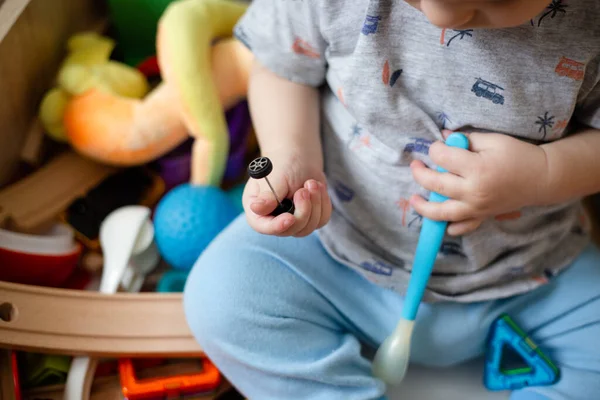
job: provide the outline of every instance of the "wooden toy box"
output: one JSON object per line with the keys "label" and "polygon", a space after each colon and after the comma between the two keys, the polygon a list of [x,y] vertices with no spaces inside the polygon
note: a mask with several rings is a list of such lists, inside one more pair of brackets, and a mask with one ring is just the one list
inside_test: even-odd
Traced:
{"label": "wooden toy box", "polygon": [[[0,281],[0,400],[16,399],[10,376],[10,350],[36,351],[64,355],[88,355],[100,358],[117,358],[125,356],[164,357],[197,357],[203,353],[191,335],[183,316],[180,294],[145,293],[141,294],[120,294],[101,299],[97,293],[19,285]],[[85,30],[93,30],[103,34],[107,25],[107,0],[0,0],[0,192],[58,156],[79,157],[67,147],[48,143],[37,119],[38,108],[46,91],[53,86],[59,65],[64,58],[67,39],[73,34]],[[98,389],[92,392],[92,398],[120,398],[118,381],[110,380],[95,383]],[[73,171],[73,176],[79,175],[78,179],[103,176],[112,168],[85,163],[84,171]],[[69,190],[69,179],[51,184],[54,194]],[[44,398],[61,398],[59,387],[42,391]],[[86,325],[68,322],[75,314],[85,315]],[[23,398],[40,398],[40,393],[23,393]],[[65,206],[49,198],[48,208]],[[0,208],[0,227],[7,227],[7,223]],[[126,324],[107,324],[106,321],[130,321]],[[22,230],[27,231],[28,219],[24,217]],[[44,319],[44,327],[40,328],[39,318]],[[28,205],[25,197],[22,209],[27,209]],[[43,197],[49,193],[37,193]]]}
{"label": "wooden toy box", "polygon": [[35,117],[43,94],[51,87],[60,62],[64,57],[64,49],[67,38],[75,32],[85,29],[101,30],[106,21],[106,6],[104,0],[0,0],[0,188],[15,177],[23,160],[35,163],[38,156],[34,153],[38,142],[41,138],[36,132]]}
{"label": "wooden toy box", "polygon": [[[64,46],[69,36],[78,31],[90,29],[102,32],[107,25],[107,6],[105,0],[0,0],[0,190],[43,164],[50,155],[39,151],[41,142],[45,139],[36,117],[38,108],[43,95],[53,84],[58,67],[65,54]],[[128,295],[121,294],[114,296],[115,305],[134,304],[133,296],[141,302],[152,302],[160,306],[154,306],[151,314],[139,307],[135,326],[128,332],[117,327],[107,327],[101,322],[110,319],[127,318],[126,307],[107,307],[104,313],[101,304],[89,317],[88,325],[75,333],[75,337],[60,336],[61,327],[50,321],[47,331],[58,332],[54,344],[46,348],[48,352],[75,355],[93,348],[93,356],[114,356],[114,343],[131,340],[130,355],[144,353],[151,356],[184,355],[200,351],[187,329],[180,307],[180,295],[156,294]],[[97,301],[94,294],[67,292],[52,289],[20,288],[14,293],[15,287],[0,283],[0,315],[2,305],[13,298],[6,299],[7,294],[17,300],[26,295],[28,290],[35,291],[38,300],[34,314],[76,312],[79,305],[87,301]],[[0,321],[0,337],[26,331],[31,321],[25,309],[16,310],[16,317],[13,322]],[[6,372],[7,364],[0,363],[0,400],[15,398],[8,388],[7,378],[1,372]],[[118,392],[113,381],[98,382],[98,393],[102,393],[101,398],[114,398],[106,394]],[[60,296],[62,309],[54,309],[43,301],[48,296]],[[153,325],[159,317],[169,318],[167,323],[162,323],[152,336]],[[104,347],[94,340],[94,336],[108,338],[108,344]],[[32,333],[28,345],[34,347],[41,341]],[[596,227],[600,221],[600,214],[590,207]],[[60,393],[46,394],[47,398],[60,398]],[[5,357],[5,350],[0,348],[0,362]],[[599,230],[595,229],[596,242],[600,243]],[[72,350],[68,346],[75,346],[80,350]],[[10,347],[20,350],[19,345]]]}

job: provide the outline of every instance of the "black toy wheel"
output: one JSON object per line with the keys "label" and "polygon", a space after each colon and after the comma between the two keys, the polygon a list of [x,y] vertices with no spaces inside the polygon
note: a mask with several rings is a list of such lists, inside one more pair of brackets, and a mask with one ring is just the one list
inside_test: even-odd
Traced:
{"label": "black toy wheel", "polygon": [[295,209],[295,205],[291,199],[286,198],[282,200],[281,204],[277,206],[277,207],[270,215],[275,217],[284,213],[287,213],[294,214]]}
{"label": "black toy wheel", "polygon": [[265,157],[260,157],[255,159],[249,164],[248,171],[250,177],[254,179],[261,179],[267,177],[272,171],[273,167],[272,163],[269,158]]}

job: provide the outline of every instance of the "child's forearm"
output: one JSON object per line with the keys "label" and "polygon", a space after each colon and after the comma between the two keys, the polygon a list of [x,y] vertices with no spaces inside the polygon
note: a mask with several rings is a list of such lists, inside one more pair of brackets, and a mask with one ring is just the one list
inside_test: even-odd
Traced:
{"label": "child's forearm", "polygon": [[548,204],[554,204],[583,197],[600,192],[600,130],[589,129],[555,142],[543,145],[547,160],[547,170],[544,188],[541,203]]}
{"label": "child's forearm", "polygon": [[262,154],[271,157],[300,157],[309,159],[313,165],[323,169],[323,161],[321,148],[320,127],[319,94],[318,89],[288,81],[276,75],[256,62],[249,80],[248,99],[256,133]]}

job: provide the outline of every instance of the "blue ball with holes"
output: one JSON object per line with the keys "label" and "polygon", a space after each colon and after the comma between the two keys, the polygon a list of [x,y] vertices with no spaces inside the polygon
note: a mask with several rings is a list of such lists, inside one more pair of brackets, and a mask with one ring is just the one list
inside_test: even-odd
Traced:
{"label": "blue ball with holes", "polygon": [[155,236],[156,244],[163,259],[174,268],[182,270],[190,270],[200,255],[213,239],[240,214],[238,207],[224,191],[217,187],[187,184],[183,184],[173,189],[162,198],[156,208],[154,216]]}

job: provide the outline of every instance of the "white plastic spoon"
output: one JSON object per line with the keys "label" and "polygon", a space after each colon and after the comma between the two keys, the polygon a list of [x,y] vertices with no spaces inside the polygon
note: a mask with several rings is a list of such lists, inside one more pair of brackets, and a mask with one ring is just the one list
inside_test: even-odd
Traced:
{"label": "white plastic spoon", "polygon": [[[397,385],[402,382],[409,364],[411,340],[417,313],[444,237],[448,222],[436,221],[424,218],[415,255],[411,276],[403,307],[401,318],[395,330],[380,346],[373,361],[373,374],[389,385]],[[468,149],[469,144],[466,136],[459,133],[454,133],[445,140],[448,146]],[[429,200],[433,202],[442,202],[448,199],[437,193],[431,193]],[[437,169],[441,172],[448,172],[441,168]]]}
{"label": "white plastic spoon", "polygon": [[[134,260],[138,262],[139,268],[144,271],[152,270],[158,262],[160,256],[154,244],[154,230],[150,217],[151,211],[147,207],[139,206],[125,206],[110,213],[102,223],[100,229],[100,242],[104,259],[104,264],[99,291],[106,294],[112,294],[116,293],[126,270]],[[74,357],[68,374],[63,400],[85,400],[89,398],[93,375],[98,360],[87,357]]]}

